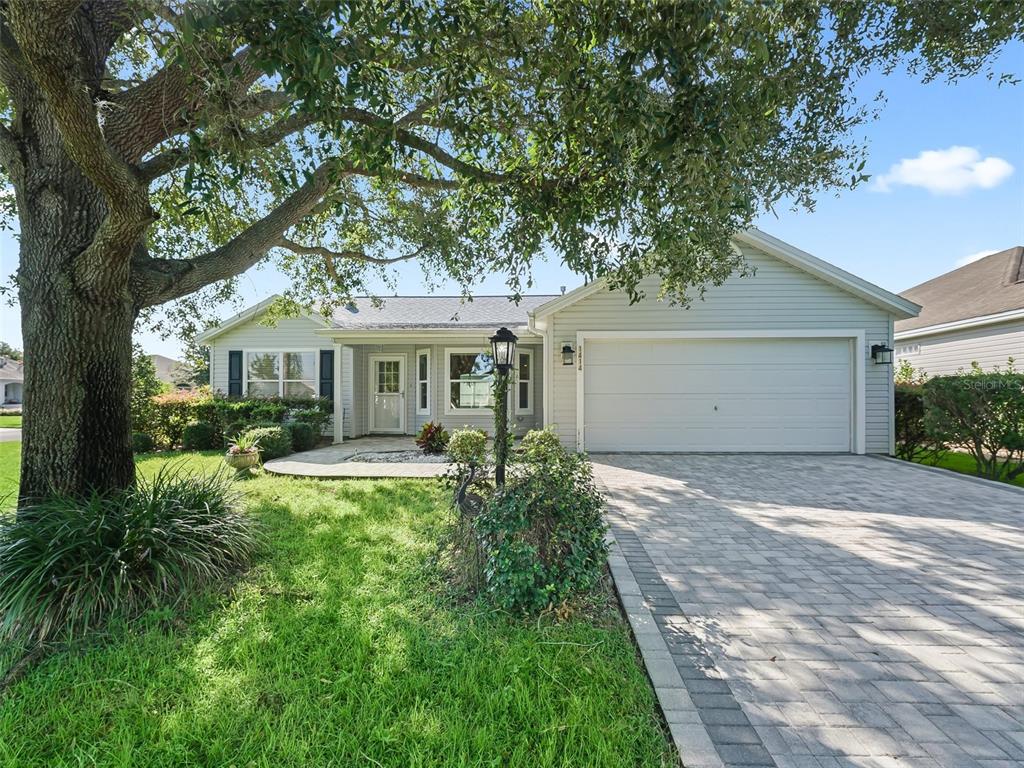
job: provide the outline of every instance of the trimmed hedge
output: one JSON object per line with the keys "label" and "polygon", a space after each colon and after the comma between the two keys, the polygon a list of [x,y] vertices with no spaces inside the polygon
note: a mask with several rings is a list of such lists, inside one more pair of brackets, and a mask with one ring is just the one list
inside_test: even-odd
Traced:
{"label": "trimmed hedge", "polygon": [[323,398],[226,398],[205,393],[175,392],[152,397],[153,408],[147,409],[144,418],[135,418],[134,431],[147,433],[153,437],[158,448],[167,449],[182,445],[186,428],[195,421],[215,425],[216,443],[236,435],[245,428],[265,424],[277,424],[294,419],[311,425],[316,440],[332,414],[331,402]]}
{"label": "trimmed hedge", "polygon": [[182,445],[185,450],[208,450],[219,446],[222,439],[216,424],[203,421],[196,421],[189,424],[184,428],[182,439]]}
{"label": "trimmed hedge", "polygon": [[283,457],[292,453],[293,449],[291,432],[283,425],[266,425],[248,429],[245,434],[259,441],[259,448],[262,461]]}
{"label": "trimmed hedge", "polygon": [[306,451],[311,449],[316,446],[317,438],[311,425],[303,422],[293,422],[282,425],[290,432],[293,450],[297,452]]}
{"label": "trimmed hedge", "polygon": [[132,445],[133,453],[147,453],[153,451],[155,444],[153,438],[149,434],[142,432],[134,432],[132,435]]}
{"label": "trimmed hedge", "polygon": [[897,457],[909,461],[926,461],[934,459],[945,450],[945,445],[931,436],[925,427],[924,416],[925,412],[924,391],[921,386],[897,384],[895,388],[895,452]]}

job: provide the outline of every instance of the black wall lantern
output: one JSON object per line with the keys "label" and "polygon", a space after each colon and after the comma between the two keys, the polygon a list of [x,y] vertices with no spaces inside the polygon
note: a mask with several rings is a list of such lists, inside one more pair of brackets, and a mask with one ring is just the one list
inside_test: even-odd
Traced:
{"label": "black wall lantern", "polygon": [[570,343],[564,343],[561,349],[562,363],[565,366],[573,366],[575,359],[575,351]]}
{"label": "black wall lantern", "polygon": [[501,327],[490,339],[492,346],[494,363],[499,373],[506,374],[514,367],[517,336],[505,327]]}
{"label": "black wall lantern", "polygon": [[893,364],[893,349],[886,344],[876,344],[871,346],[871,354],[872,358],[876,364]]}

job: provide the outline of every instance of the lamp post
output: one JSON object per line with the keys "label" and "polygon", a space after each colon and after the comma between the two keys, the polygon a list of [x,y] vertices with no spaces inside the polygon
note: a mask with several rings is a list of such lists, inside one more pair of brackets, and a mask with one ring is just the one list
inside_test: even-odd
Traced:
{"label": "lamp post", "polygon": [[508,409],[507,405],[508,377],[516,358],[516,350],[517,336],[505,327],[501,327],[490,339],[492,347],[492,356],[497,374],[495,384],[494,410],[495,414],[495,482],[498,487],[503,487],[505,482],[505,469],[508,447]]}

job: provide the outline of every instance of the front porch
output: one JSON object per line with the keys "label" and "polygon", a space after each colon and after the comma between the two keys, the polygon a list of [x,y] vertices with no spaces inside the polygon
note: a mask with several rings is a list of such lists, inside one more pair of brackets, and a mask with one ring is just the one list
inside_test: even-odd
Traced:
{"label": "front porch", "polygon": [[[367,436],[269,461],[264,464],[264,469],[272,474],[319,478],[430,478],[442,476],[450,466],[442,461],[390,461],[380,459],[379,454],[419,452],[412,436],[390,436]],[[360,461],[359,456],[373,455],[374,461]]]}

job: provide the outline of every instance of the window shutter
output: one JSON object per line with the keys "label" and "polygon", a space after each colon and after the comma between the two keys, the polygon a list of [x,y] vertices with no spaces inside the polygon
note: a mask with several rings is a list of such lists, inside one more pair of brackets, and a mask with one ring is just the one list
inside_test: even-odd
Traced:
{"label": "window shutter", "polygon": [[334,350],[320,350],[320,369],[319,378],[320,396],[333,402],[334,390]]}
{"label": "window shutter", "polygon": [[238,350],[233,350],[228,352],[228,396],[242,396],[242,351]]}

